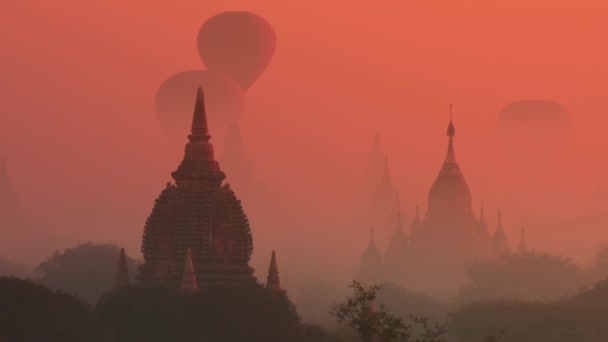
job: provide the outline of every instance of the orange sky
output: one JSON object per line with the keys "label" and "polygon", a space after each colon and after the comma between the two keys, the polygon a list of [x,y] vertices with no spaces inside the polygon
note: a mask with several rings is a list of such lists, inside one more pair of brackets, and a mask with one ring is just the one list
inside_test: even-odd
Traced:
{"label": "orange sky", "polygon": [[[343,234],[352,234],[353,242],[340,258],[357,260],[367,238],[367,226],[346,226],[335,203],[345,203],[363,169],[375,130],[379,132],[390,156],[392,172],[404,198],[404,209],[411,215],[416,200],[423,202],[445,154],[449,102],[455,103],[456,154],[477,204],[484,199],[488,213],[495,213],[501,202],[508,231],[515,235],[521,221],[535,212],[547,216],[574,217],[582,211],[600,166],[608,169],[605,132],[607,101],[603,91],[608,74],[608,47],[604,42],[608,32],[603,1],[512,0],[508,1],[382,1],[382,5],[361,0],[174,1],[108,0],[95,3],[72,0],[6,0],[0,15],[0,71],[0,153],[7,155],[11,172],[23,202],[46,221],[57,240],[45,248],[10,252],[32,263],[52,250],[90,239],[117,242],[137,254],[144,222],[155,199],[181,158],[183,147],[165,134],[154,113],[154,95],[163,80],[180,71],[202,67],[196,48],[196,33],[206,19],[224,10],[250,10],[264,17],[276,28],[277,47],[272,64],[247,94],[247,112],[240,126],[260,180],[279,191],[289,207],[310,216],[310,225],[293,232],[294,236],[310,236],[306,243],[323,245],[327,256]],[[546,168],[551,172],[540,177],[541,194],[530,194],[515,162],[501,152],[496,136],[496,118],[501,108],[510,101],[525,98],[553,99],[567,107],[573,119],[573,136],[558,163]],[[555,231],[550,227],[530,228],[530,244],[578,257],[589,257],[592,244],[608,237],[603,231],[588,237]],[[262,227],[253,227],[255,236],[265,249],[274,243]]]}

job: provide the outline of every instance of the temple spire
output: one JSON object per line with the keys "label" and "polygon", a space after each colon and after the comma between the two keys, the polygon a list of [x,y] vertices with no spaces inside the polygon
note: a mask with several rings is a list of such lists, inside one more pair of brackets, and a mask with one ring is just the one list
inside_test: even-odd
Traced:
{"label": "temple spire", "polygon": [[419,205],[418,201],[417,201],[415,209],[415,219],[414,219],[416,223],[419,223],[420,221],[419,209]]}
{"label": "temple spire", "polygon": [[114,285],[114,289],[117,289],[129,286],[129,278],[127,265],[125,252],[124,248],[121,248],[120,251],[119,259],[116,274]]}
{"label": "temple spire", "polygon": [[182,281],[180,286],[180,290],[185,293],[191,293],[199,291],[191,255],[191,249],[188,247],[182,275]]}
{"label": "temple spire", "polygon": [[[483,222],[485,218],[484,215],[484,206],[483,201],[481,201],[480,214],[480,221]],[[500,211],[499,212],[500,214]]]}
{"label": "temple spire", "polygon": [[196,100],[193,118],[191,131],[191,135],[189,137],[190,141],[198,141],[202,140],[207,141],[211,138],[208,131],[208,126],[206,112],[203,88],[199,87],[197,91],[197,95]]}
{"label": "temple spire", "polygon": [[282,291],[280,283],[279,273],[276,259],[276,255],[275,251],[272,251],[271,259],[269,267],[268,275],[266,285],[266,289],[267,289],[273,292],[278,292]]}
{"label": "temple spire", "polygon": [[402,229],[402,217],[401,208],[400,197],[400,193],[398,189],[397,190],[397,216],[398,214],[397,221],[397,228],[400,232]]}
{"label": "temple spire", "polygon": [[450,106],[450,120],[447,131],[447,135],[449,138],[449,143],[445,163],[455,163],[455,156],[453,144],[453,138],[455,135],[455,130],[452,119],[453,111],[453,107],[451,103]]}
{"label": "temple spire", "polygon": [[521,234],[520,241],[518,247],[518,252],[524,254],[527,250],[525,239],[525,227],[522,226],[521,230]]}

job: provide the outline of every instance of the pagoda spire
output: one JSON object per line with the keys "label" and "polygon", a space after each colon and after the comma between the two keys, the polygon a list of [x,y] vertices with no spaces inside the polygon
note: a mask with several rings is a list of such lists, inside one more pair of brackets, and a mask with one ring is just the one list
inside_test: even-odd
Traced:
{"label": "pagoda spire", "polygon": [[197,283],[196,276],[192,260],[191,251],[188,247],[182,275],[182,281],[180,286],[180,290],[185,293],[191,293],[199,291],[199,288]]}
{"label": "pagoda spire", "polygon": [[453,138],[455,135],[455,130],[452,119],[453,113],[453,106],[454,105],[450,104],[450,120],[447,131],[447,135],[449,138],[449,143],[445,163],[455,163],[455,156],[453,144]]}
{"label": "pagoda spire", "polygon": [[275,251],[272,251],[271,259],[269,267],[268,275],[267,279],[266,288],[267,289],[273,292],[278,292],[282,291],[280,283],[279,273],[276,259],[276,255]]}
{"label": "pagoda spire", "polygon": [[208,128],[207,118],[205,104],[203,88],[199,87],[197,90],[197,94],[191,130],[191,134],[189,137],[190,141],[198,141],[202,140],[207,141],[210,139]]}
{"label": "pagoda spire", "polygon": [[526,253],[527,250],[525,238],[525,227],[522,226],[521,230],[521,234],[520,241],[518,247],[518,252],[524,254],[522,253]]}
{"label": "pagoda spire", "polygon": [[129,278],[125,252],[124,248],[121,248],[120,251],[118,264],[116,274],[114,285],[114,289],[117,289],[129,286]]}
{"label": "pagoda spire", "polygon": [[401,210],[400,193],[398,189],[397,190],[397,227],[398,231],[402,231],[402,215]]}
{"label": "pagoda spire", "polygon": [[379,254],[376,245],[374,235],[375,228],[372,226],[370,230],[370,240],[368,246],[367,253],[372,253]]}

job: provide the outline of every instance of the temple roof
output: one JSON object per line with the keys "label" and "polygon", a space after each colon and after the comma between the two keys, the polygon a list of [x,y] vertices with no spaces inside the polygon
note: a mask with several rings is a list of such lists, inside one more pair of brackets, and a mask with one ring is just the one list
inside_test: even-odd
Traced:
{"label": "temple roof", "polygon": [[189,293],[199,291],[199,289],[193,264],[191,251],[188,247],[182,275],[182,281],[180,286],[180,290],[184,292]]}
{"label": "temple roof", "polygon": [[459,168],[455,156],[453,139],[455,135],[455,131],[452,119],[450,119],[447,134],[449,139],[446,157],[438,175],[431,188],[429,193],[428,204],[428,213],[447,214],[459,213],[466,214],[472,213],[472,198],[471,193],[466,181]]}
{"label": "temple roof", "polygon": [[213,146],[209,141],[211,137],[209,134],[203,89],[200,87],[198,88],[192,124],[191,133],[188,137],[189,141],[186,145],[184,158],[176,171],[172,173],[173,178],[178,182],[189,181],[195,181],[203,179],[212,180],[221,182],[225,178],[225,174],[220,170],[218,162],[215,160]]}
{"label": "temple roof", "polygon": [[492,237],[492,241],[494,245],[501,243],[505,244],[506,246],[508,239],[506,234],[504,231],[502,224],[502,214],[500,210],[498,213],[498,222],[497,227]]}
{"label": "temple roof", "polygon": [[278,273],[279,275],[278,268],[276,259],[276,255],[275,251],[272,251],[271,259],[269,267],[268,275],[266,284],[266,288],[272,291],[281,291],[280,279]]}
{"label": "temple roof", "polygon": [[121,248],[119,258],[117,269],[114,286],[115,289],[121,288],[129,285],[129,278],[127,265],[125,252],[124,248]]}
{"label": "temple roof", "polygon": [[364,258],[367,257],[377,257],[381,256],[376,245],[374,237],[374,227],[372,227],[371,230],[370,238],[366,252],[364,254]]}

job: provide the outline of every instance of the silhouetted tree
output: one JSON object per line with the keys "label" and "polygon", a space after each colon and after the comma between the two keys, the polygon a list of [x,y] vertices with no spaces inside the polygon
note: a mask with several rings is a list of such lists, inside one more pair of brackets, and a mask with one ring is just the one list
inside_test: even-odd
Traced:
{"label": "silhouetted tree", "polygon": [[22,278],[31,278],[33,275],[33,267],[19,264],[0,258],[0,276],[12,276]]}
{"label": "silhouetted tree", "polygon": [[187,341],[258,342],[311,341],[305,339],[305,332],[312,332],[301,327],[295,308],[284,293],[274,294],[257,285],[235,287],[223,286],[202,287],[201,291],[193,294],[182,294],[174,289],[150,286],[133,286],[112,291],[101,297],[96,307],[100,321],[113,335],[116,341]]}
{"label": "silhouetted tree", "polygon": [[447,332],[437,324],[430,324],[431,320],[427,318],[422,318],[410,317],[413,323],[421,327],[422,331],[419,338],[412,337],[412,325],[407,323],[400,317],[394,315],[387,310],[384,304],[375,305],[377,294],[381,287],[376,285],[365,288],[359,282],[355,281],[350,286],[355,292],[353,296],[347,298],[346,302],[337,305],[333,308],[332,313],[337,319],[338,324],[343,324],[348,326],[354,330],[363,342],[370,342],[374,341],[385,342],[439,342],[443,341],[442,336]]}
{"label": "silhouetted tree", "polygon": [[549,301],[575,294],[587,281],[584,271],[573,261],[565,257],[531,251],[523,253],[506,254],[493,259],[480,260],[467,265],[465,270],[468,283],[460,289],[460,301],[465,302],[471,302],[483,300],[491,300],[508,299]]}
{"label": "silhouetted tree", "polygon": [[42,285],[37,284],[30,280],[23,280],[12,277],[1,277],[0,282],[0,341],[38,342],[43,341],[99,341],[99,333],[92,308],[81,300],[65,293],[54,292]]}
{"label": "silhouetted tree", "polygon": [[598,249],[593,260],[590,271],[590,278],[594,281],[599,281],[608,278],[608,245],[601,245]]}
{"label": "silhouetted tree", "polygon": [[380,290],[377,293],[377,302],[383,304],[393,313],[401,317],[409,317],[413,315],[427,317],[432,317],[439,320],[450,308],[450,303],[445,302],[441,302],[424,294],[412,292],[396,284],[388,283],[382,285]]}
{"label": "silhouetted tree", "polygon": [[[112,244],[101,244],[85,243],[73,248],[67,249],[62,252],[58,251],[35,268],[35,280],[54,290],[62,290],[68,293],[77,295],[94,305],[100,295],[112,288],[119,258],[120,248]],[[135,260],[127,258],[127,265],[132,280],[137,268],[137,264]]]}

